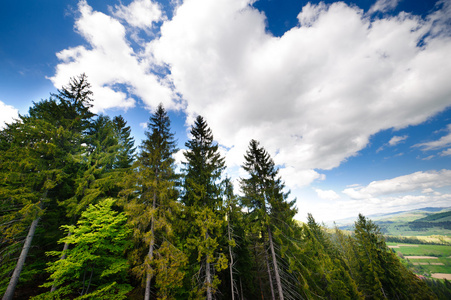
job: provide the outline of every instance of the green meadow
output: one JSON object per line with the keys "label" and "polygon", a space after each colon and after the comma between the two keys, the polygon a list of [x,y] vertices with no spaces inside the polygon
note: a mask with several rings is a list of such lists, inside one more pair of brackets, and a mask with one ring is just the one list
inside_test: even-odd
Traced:
{"label": "green meadow", "polygon": [[451,245],[436,245],[414,244],[387,243],[398,255],[405,264],[406,264],[417,274],[425,276],[430,276],[435,273],[451,274]]}

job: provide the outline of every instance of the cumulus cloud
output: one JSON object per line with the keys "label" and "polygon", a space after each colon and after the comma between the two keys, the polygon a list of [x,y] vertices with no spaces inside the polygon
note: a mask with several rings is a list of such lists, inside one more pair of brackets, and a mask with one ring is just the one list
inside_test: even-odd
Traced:
{"label": "cumulus cloud", "polygon": [[[438,140],[414,145],[414,147],[418,147],[422,149],[424,151],[434,150],[438,150],[449,147],[451,146],[451,125],[450,123],[447,127],[446,131],[449,133]],[[442,154],[447,155],[446,153],[449,153],[450,148],[442,152]]]}
{"label": "cumulus cloud", "polygon": [[[235,0],[186,0],[177,10],[172,20],[165,22],[161,29],[161,38],[150,44],[156,59],[170,67],[172,83],[187,102],[186,112],[191,115],[200,114],[205,117],[220,143],[231,149],[236,161],[228,160],[229,164],[239,165],[250,138],[257,139],[274,157],[276,163],[300,172],[307,170],[332,169],[367,146],[370,136],[382,130],[392,128],[398,129],[423,122],[449,105],[451,90],[448,80],[451,76],[451,66],[443,63],[451,58],[451,39],[446,35],[426,36],[437,23],[404,13],[394,17],[371,20],[359,9],[340,2],[332,4],[306,5],[298,17],[300,25],[291,29],[281,37],[274,37],[265,31],[265,16],[249,5],[251,1]],[[293,177],[285,180],[295,184],[297,175],[290,171]],[[422,47],[417,46],[422,41]]]}
{"label": "cumulus cloud", "polygon": [[346,204],[354,211],[358,211],[366,215],[373,214],[376,212],[383,213],[415,209],[426,207],[448,207],[451,199],[451,194],[440,194],[438,195],[403,195],[395,197],[374,198],[366,201],[358,200],[347,201]]}
{"label": "cumulus cloud", "polygon": [[[330,4],[307,4],[298,15],[299,24],[280,37],[275,37],[267,32],[265,15],[252,7],[253,0],[186,0],[175,9],[173,19],[164,21],[159,33],[139,51],[134,51],[128,43],[126,29],[116,18],[126,19],[129,25],[139,29],[150,26],[159,18],[155,12],[158,8],[148,1],[137,0],[128,6],[116,6],[111,16],[95,11],[83,0],[79,4],[80,15],[75,26],[78,33],[86,39],[90,47],[81,46],[61,51],[58,56],[61,61],[52,80],[58,86],[66,83],[69,77],[85,71],[92,83],[96,99],[95,108],[99,111],[114,107],[125,109],[137,105],[131,95],[141,98],[145,105],[151,107],[161,102],[168,109],[186,109],[189,125],[197,114],[203,115],[211,127],[218,142],[227,148],[227,163],[231,168],[241,165],[249,140],[256,139],[267,149],[281,169],[281,174],[289,187],[300,187],[325,178],[320,171],[335,168],[367,146],[370,136],[382,130],[419,124],[448,107],[451,96],[451,65],[444,63],[451,60],[451,40],[449,32],[449,1],[443,2],[442,9],[425,18],[402,13],[397,16],[372,19],[356,6],[351,7],[342,2]],[[141,18],[135,7],[148,6],[149,18]],[[378,1],[379,11],[396,5],[395,1]],[[136,24],[132,19],[136,13]],[[126,86],[119,90],[118,85]]]}
{"label": "cumulus cloud", "polygon": [[331,190],[314,189],[317,194],[319,198],[327,200],[335,200],[340,199],[340,197],[335,191]]}
{"label": "cumulus cloud", "polygon": [[[159,79],[153,72],[153,66],[151,59],[147,54],[135,53],[127,41],[125,27],[116,19],[97,11],[93,11],[86,1],[81,0],[78,7],[80,14],[75,23],[75,29],[88,43],[89,47],[82,46],[66,49],[56,54],[61,63],[57,66],[55,75],[50,78],[55,86],[59,88],[68,82],[69,78],[85,72],[91,84],[94,95],[94,112],[100,112],[110,108],[118,108],[125,109],[136,106],[136,102],[131,95],[138,97],[143,101],[145,106],[150,108],[155,107],[161,102],[169,109],[177,109],[179,104],[175,101],[176,97],[164,77]],[[132,2],[128,8],[121,6],[119,11],[121,16],[128,18],[127,13],[133,13],[137,11],[134,5],[142,5],[142,1]]]}
{"label": "cumulus cloud", "polygon": [[447,186],[451,186],[451,170],[442,169],[444,170],[438,171],[416,172],[411,174],[397,177],[396,178],[372,182],[368,185],[364,187],[358,187],[343,189],[343,193],[354,199],[371,199],[383,195],[387,195],[400,193],[413,192],[419,190],[428,191],[433,188],[438,188]]}
{"label": "cumulus cloud", "polygon": [[127,6],[121,5],[115,5],[115,10],[113,10],[113,15],[118,18],[126,21],[130,25],[137,28],[142,29],[148,29],[152,28],[153,24],[160,21],[164,19],[163,14],[158,3],[155,3],[150,0],[135,0]]}
{"label": "cumulus cloud", "polygon": [[451,200],[451,194],[447,193],[442,194],[437,192],[433,192],[425,194],[386,196],[363,199],[346,199],[342,198],[335,200],[321,201],[317,199],[306,199],[302,198],[298,199],[298,205],[301,213],[300,218],[305,218],[308,211],[317,219],[325,221],[334,221],[351,217],[356,219],[359,213],[368,216],[378,213],[389,213],[399,211],[403,211],[428,207],[448,207]]}
{"label": "cumulus cloud", "polygon": [[284,181],[287,187],[292,188],[301,188],[309,185],[316,180],[325,180],[325,175],[319,173],[314,170],[295,169],[294,167],[284,167],[279,170],[279,174]]}
{"label": "cumulus cloud", "polygon": [[0,129],[6,128],[5,127],[5,123],[8,124],[12,123],[16,118],[17,120],[19,116],[18,109],[17,109],[10,105],[5,104],[5,103],[0,100]]}
{"label": "cumulus cloud", "polygon": [[369,12],[371,14],[379,11],[383,13],[393,10],[394,10],[400,1],[401,0],[377,0],[375,4],[374,4],[370,7]]}

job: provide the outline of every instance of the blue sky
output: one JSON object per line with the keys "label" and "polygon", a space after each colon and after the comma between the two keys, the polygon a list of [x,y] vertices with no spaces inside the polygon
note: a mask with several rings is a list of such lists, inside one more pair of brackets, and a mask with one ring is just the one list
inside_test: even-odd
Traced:
{"label": "blue sky", "polygon": [[[44,99],[68,82],[69,78],[85,71],[93,87],[95,112],[112,116],[122,114],[131,126],[138,145],[144,134],[144,128],[151,111],[161,102],[169,111],[182,151],[190,125],[197,113],[205,117],[226,158],[229,175],[235,178],[246,175],[239,169],[250,139],[257,139],[272,155],[292,196],[297,198],[298,218],[304,220],[309,211],[317,220],[326,222],[342,218],[434,206],[451,206],[451,25],[451,1],[376,0],[330,1],[261,0],[111,1],[88,0],[46,1],[7,1],[0,12],[0,123],[8,122],[19,113],[26,114],[33,101]],[[184,158],[181,151],[176,158]]]}

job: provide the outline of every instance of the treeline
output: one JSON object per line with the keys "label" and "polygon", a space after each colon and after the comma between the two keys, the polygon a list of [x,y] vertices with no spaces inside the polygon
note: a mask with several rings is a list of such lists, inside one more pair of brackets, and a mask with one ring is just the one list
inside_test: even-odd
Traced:
{"label": "treeline", "polygon": [[451,217],[451,211],[445,211],[447,212],[435,213],[430,215],[416,220],[415,221],[419,222],[436,221],[441,219],[445,219],[441,221],[447,221],[445,220]]}
{"label": "treeline", "polygon": [[441,294],[435,294],[426,283],[404,267],[394,253],[387,246],[378,226],[360,214],[356,222],[351,236],[337,229],[330,232],[321,227],[309,213],[307,224],[299,224],[292,219],[297,212],[271,157],[257,141],[251,140],[242,165],[245,175],[238,181],[242,196],[236,195],[230,179],[224,174],[225,163],[205,119],[198,115],[191,130],[191,139],[186,143],[185,162],[178,173],[173,155],[178,151],[166,110],[160,105],[150,117],[145,139],[136,152],[130,128],[122,117],[96,116],[90,112],[92,95],[85,75],[76,78],[48,99],[33,104],[28,113],[0,131],[0,286],[3,299],[294,299],[437,299]]}
{"label": "treeline", "polygon": [[434,227],[446,229],[451,230],[451,221],[437,221],[433,222],[425,221],[413,221],[408,223],[409,228],[414,231],[425,231],[430,228],[434,228]]}
{"label": "treeline", "polygon": [[451,245],[443,239],[441,242],[437,242],[425,240],[423,239],[419,239],[415,237],[409,237],[397,236],[385,235],[385,241],[388,242],[399,243],[412,244],[416,244],[435,245]]}

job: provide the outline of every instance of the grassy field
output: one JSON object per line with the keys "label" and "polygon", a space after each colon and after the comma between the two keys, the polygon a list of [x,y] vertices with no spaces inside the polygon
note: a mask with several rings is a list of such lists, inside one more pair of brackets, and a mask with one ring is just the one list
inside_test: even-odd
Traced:
{"label": "grassy field", "polygon": [[[417,274],[425,276],[430,276],[435,273],[440,273],[451,274],[451,246],[439,245],[404,244],[396,243],[387,243],[409,267]],[[408,258],[408,256],[416,256],[421,258]]]}

